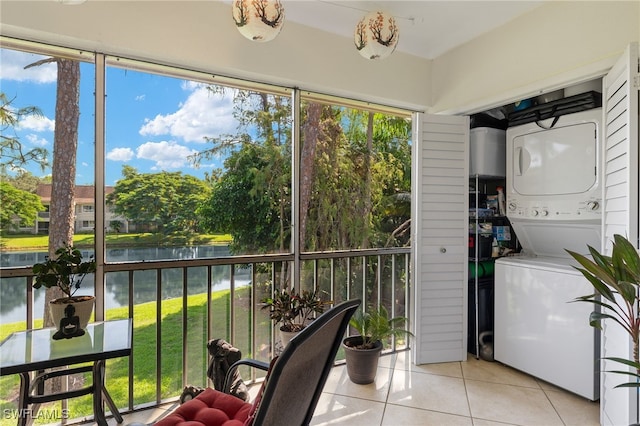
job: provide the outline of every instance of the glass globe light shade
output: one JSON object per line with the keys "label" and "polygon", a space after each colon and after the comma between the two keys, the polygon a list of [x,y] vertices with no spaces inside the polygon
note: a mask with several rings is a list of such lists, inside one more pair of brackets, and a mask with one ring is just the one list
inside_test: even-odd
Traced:
{"label": "glass globe light shade", "polygon": [[232,6],[232,13],[235,24],[241,34],[249,40],[261,42],[266,42],[274,39],[280,32],[284,23],[284,8],[279,0],[234,0]]}
{"label": "glass globe light shade", "polygon": [[368,59],[383,59],[389,56],[396,48],[399,38],[399,31],[394,18],[391,14],[381,11],[374,11],[364,16],[356,26],[354,36],[354,41],[357,49],[362,56]]}

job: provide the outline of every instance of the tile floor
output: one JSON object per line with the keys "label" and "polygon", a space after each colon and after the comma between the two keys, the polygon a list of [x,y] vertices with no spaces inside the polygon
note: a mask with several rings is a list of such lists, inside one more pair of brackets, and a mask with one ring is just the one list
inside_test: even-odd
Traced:
{"label": "tile floor", "polygon": [[[587,426],[599,424],[599,404],[567,392],[498,363],[477,360],[471,355],[466,362],[457,362],[416,366],[409,363],[409,352],[381,357],[378,373],[375,382],[369,385],[357,385],[350,382],[344,366],[335,367],[328,379],[322,396],[316,409],[312,425],[386,426],[411,425],[450,425],[473,426],[538,425],[542,426],[565,425]],[[124,424],[142,423],[151,424],[177,406],[171,405],[126,415]],[[115,421],[110,419],[109,425],[116,425]]]}

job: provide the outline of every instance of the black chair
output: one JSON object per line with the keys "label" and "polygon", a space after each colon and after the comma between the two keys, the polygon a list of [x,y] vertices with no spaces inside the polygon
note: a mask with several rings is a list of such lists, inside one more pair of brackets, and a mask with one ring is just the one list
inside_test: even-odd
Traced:
{"label": "black chair", "polygon": [[253,360],[241,360],[234,364],[227,373],[225,384],[226,391],[230,386],[234,371],[241,365],[256,367],[267,371],[267,375],[258,395],[253,403],[247,403],[226,393],[209,388],[192,400],[185,403],[164,419],[156,424],[163,426],[175,425],[187,421],[192,425],[226,426],[243,425],[308,425],[310,422],[342,341],[351,317],[360,304],[360,300],[355,299],[341,303],[321,315],[292,339],[279,356],[269,364]]}

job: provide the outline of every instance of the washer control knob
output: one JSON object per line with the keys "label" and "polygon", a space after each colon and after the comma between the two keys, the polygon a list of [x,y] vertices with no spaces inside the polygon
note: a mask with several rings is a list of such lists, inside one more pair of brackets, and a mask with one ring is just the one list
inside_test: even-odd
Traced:
{"label": "washer control knob", "polygon": [[540,212],[541,216],[545,217],[549,215],[547,214],[549,214],[547,210],[543,210]]}
{"label": "washer control knob", "polygon": [[516,203],[514,202],[510,202],[508,205],[509,210],[511,211],[515,211],[517,207]]}
{"label": "washer control knob", "polygon": [[597,201],[589,201],[587,204],[587,209],[591,211],[594,211],[599,209],[599,202]]}
{"label": "washer control knob", "polygon": [[537,217],[539,214],[538,210],[534,209],[531,212],[532,216]]}

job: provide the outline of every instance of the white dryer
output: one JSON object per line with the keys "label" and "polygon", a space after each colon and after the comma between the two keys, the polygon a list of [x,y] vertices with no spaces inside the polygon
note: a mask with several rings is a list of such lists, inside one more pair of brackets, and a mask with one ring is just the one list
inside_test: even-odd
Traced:
{"label": "white dryer", "polygon": [[599,399],[599,333],[589,325],[589,314],[595,306],[585,303],[570,303],[574,298],[592,293],[589,283],[573,266],[573,261],[565,249],[588,254],[588,245],[601,250],[602,215],[601,211],[602,183],[600,141],[601,108],[597,108],[535,123],[526,124],[507,129],[507,177],[506,181],[507,215],[523,249],[520,257],[498,259],[495,264],[495,310],[494,355],[496,360],[592,400]]}

